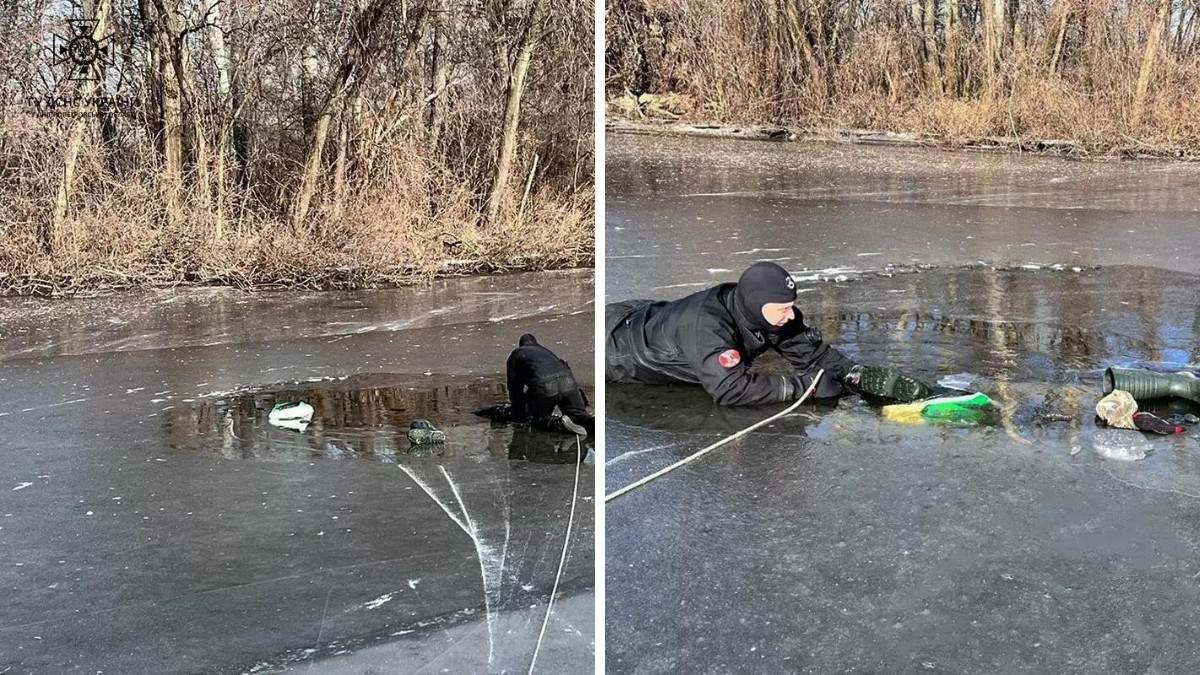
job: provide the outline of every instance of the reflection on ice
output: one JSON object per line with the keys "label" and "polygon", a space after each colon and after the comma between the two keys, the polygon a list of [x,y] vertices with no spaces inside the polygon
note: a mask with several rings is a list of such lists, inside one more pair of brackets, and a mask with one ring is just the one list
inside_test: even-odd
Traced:
{"label": "reflection on ice", "polygon": [[[394,462],[397,455],[459,455],[486,454],[502,456],[508,452],[505,429],[493,429],[470,413],[477,407],[506,400],[505,383],[498,377],[412,379],[373,374],[334,382],[306,383],[219,397],[168,411],[163,421],[174,448],[218,453],[228,458],[260,458],[306,460],[319,456],[333,459],[358,458]],[[277,403],[305,402],[313,407],[311,422],[302,433],[270,426],[267,417]],[[427,419],[447,432],[446,443],[414,446],[405,438],[412,420]]]}
{"label": "reflection on ice", "polygon": [[[838,444],[881,444],[901,452],[918,452],[927,445],[953,441],[976,451],[1039,453],[1061,458],[1077,458],[1082,447],[1095,451],[1082,456],[1085,461],[1134,460],[1140,474],[1128,478],[1135,483],[1200,493],[1200,459],[1173,454],[1200,452],[1200,427],[1190,426],[1185,437],[1147,437],[1136,431],[1105,429],[1095,421],[1094,405],[1102,394],[1102,373],[1107,366],[1118,365],[1170,372],[1197,367],[1200,354],[1200,277],[1148,268],[1100,268],[1076,272],[968,267],[926,270],[894,277],[870,275],[849,283],[818,283],[798,301],[807,321],[819,327],[828,341],[862,363],[893,366],[946,386],[987,393],[993,400],[997,419],[994,428],[961,429],[909,427],[880,419],[877,410],[853,395],[836,402],[821,402],[756,433],[798,435]],[[773,408],[721,408],[697,387],[608,386],[609,422],[658,433],[660,443],[676,440],[675,434],[727,435],[777,411]],[[1188,401],[1150,401],[1138,407],[1163,417],[1198,412]],[[788,366],[768,356],[754,366],[769,371]],[[704,442],[683,440],[683,446],[703,447]]]}

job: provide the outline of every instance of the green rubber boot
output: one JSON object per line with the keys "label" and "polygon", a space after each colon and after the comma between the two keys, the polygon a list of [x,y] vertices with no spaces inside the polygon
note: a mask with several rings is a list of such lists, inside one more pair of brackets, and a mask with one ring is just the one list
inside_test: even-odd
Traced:
{"label": "green rubber boot", "polygon": [[1110,367],[1104,373],[1104,393],[1108,394],[1115,390],[1127,391],[1139,402],[1149,399],[1168,397],[1184,398],[1196,402],[1200,402],[1200,378],[1189,372],[1182,372],[1171,374],[1165,374],[1144,370],[1129,369]]}
{"label": "green rubber boot", "polygon": [[413,446],[441,443],[445,442],[446,437],[444,432],[434,427],[429,421],[423,419],[419,419],[412,422],[406,436]]}
{"label": "green rubber boot", "polygon": [[849,380],[862,394],[907,403],[930,397],[934,392],[930,386],[893,368],[868,366],[861,366],[851,371],[852,376],[857,371],[857,380]]}

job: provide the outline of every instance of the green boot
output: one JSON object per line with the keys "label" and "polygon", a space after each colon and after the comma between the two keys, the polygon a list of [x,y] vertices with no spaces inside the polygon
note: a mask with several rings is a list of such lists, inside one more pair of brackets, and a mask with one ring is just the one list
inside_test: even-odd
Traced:
{"label": "green boot", "polygon": [[907,403],[930,397],[934,393],[930,386],[893,368],[868,366],[855,366],[846,376],[845,381],[856,388],[859,392],[871,396]]}
{"label": "green boot", "polygon": [[423,419],[419,419],[412,422],[406,436],[413,446],[440,443],[444,442],[446,437],[444,432],[434,427],[429,421]]}

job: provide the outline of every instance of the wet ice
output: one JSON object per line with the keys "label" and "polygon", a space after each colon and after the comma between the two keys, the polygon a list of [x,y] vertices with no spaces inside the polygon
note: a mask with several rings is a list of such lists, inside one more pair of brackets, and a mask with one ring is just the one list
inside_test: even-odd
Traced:
{"label": "wet ice", "polygon": [[[765,671],[905,671],[924,667],[954,671],[1196,669],[1194,613],[1200,461],[1198,435],[1155,437],[1096,426],[1094,410],[1106,364],[1172,370],[1200,367],[1200,264],[1194,250],[1196,166],[1164,163],[1070,163],[1036,158],[820,144],[749,144],[609,135],[606,299],[676,298],[716,281],[732,281],[746,264],[762,257],[783,257],[799,279],[799,307],[830,341],[859,361],[896,366],[926,379],[986,392],[997,406],[996,424],[968,429],[892,424],[854,395],[783,419],[609,505],[607,517],[608,587],[608,669],[634,673],[639,668],[717,672],[744,667],[743,645],[757,646],[755,665]],[[610,386],[606,391],[608,493],[782,409],[721,409],[699,387]],[[708,268],[733,270],[712,280]]]}
{"label": "wet ice", "polygon": [[[503,401],[501,374],[506,353],[532,321],[554,337],[584,380],[591,377],[590,271],[437,282],[433,288],[326,294],[254,295],[219,289],[55,302],[0,298],[0,374],[8,394],[0,404],[0,438],[14,478],[2,495],[4,550],[24,552],[21,566],[0,566],[0,585],[12,589],[0,632],[0,668],[54,672],[74,668],[141,673],[203,663],[238,673],[262,663],[261,670],[342,653],[339,659],[404,638],[413,659],[431,658],[456,639],[459,665],[469,670],[487,667],[488,646],[482,622],[484,597],[475,545],[396,468],[395,461],[409,459],[400,423],[419,407],[459,431],[447,455],[411,460],[447,466],[475,520],[503,522],[490,508],[496,498],[511,501],[518,552],[509,551],[516,592],[503,591],[499,614],[534,604],[544,609],[561,536],[572,479],[563,468],[508,458],[508,432],[462,418],[469,396]],[[269,428],[266,403],[285,390],[325,403],[322,426],[300,433]],[[564,597],[590,603],[590,535],[573,538]],[[513,624],[514,636],[496,648],[496,657],[516,660],[531,653],[541,616]],[[592,660],[590,643],[561,643],[562,666]],[[369,611],[344,612],[398,590],[398,595]],[[64,578],[54,560],[79,561],[80,572]],[[452,393],[477,381],[485,383],[470,395]],[[574,620],[585,616],[582,606],[568,602]],[[44,641],[34,641],[24,626],[35,625]],[[397,316],[422,317],[401,327]],[[388,408],[399,400],[413,409]]]}

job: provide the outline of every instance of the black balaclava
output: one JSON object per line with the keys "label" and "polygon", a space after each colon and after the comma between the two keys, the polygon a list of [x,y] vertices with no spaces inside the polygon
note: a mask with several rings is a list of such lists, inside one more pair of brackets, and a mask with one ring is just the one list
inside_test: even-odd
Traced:
{"label": "black balaclava", "polygon": [[784,268],[772,262],[759,262],[750,266],[740,277],[735,290],[735,297],[740,312],[746,320],[750,322],[752,328],[773,332],[779,331],[781,327],[770,324],[762,314],[762,306],[768,303],[794,302],[796,298],[795,282]]}
{"label": "black balaclava", "polygon": [[519,346],[522,347],[532,345],[537,345],[539,344],[534,336],[527,333],[522,335],[519,339]]}

